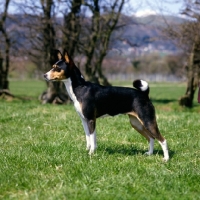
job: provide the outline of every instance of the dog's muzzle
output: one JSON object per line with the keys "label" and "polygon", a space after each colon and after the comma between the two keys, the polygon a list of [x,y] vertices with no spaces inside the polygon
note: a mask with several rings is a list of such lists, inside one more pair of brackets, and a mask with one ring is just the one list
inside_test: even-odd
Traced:
{"label": "dog's muzzle", "polygon": [[48,77],[47,79],[48,75],[46,74],[43,75],[46,80],[49,81]]}

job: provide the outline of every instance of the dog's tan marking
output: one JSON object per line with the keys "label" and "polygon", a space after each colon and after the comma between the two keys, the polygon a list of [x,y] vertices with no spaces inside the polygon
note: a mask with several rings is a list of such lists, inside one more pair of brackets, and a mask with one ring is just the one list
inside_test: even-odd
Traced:
{"label": "dog's tan marking", "polygon": [[155,119],[154,123],[150,124],[148,128],[149,128],[151,136],[152,137],[157,139],[158,141],[162,142],[166,139],[160,134],[160,132],[157,126],[156,120]]}
{"label": "dog's tan marking", "polygon": [[141,124],[143,125],[143,123],[136,113],[132,111],[133,112],[130,112],[126,113],[130,116],[136,117]]}
{"label": "dog's tan marking", "polygon": [[61,80],[66,79],[66,77],[64,71],[65,70],[61,70],[60,72],[55,71],[51,71],[50,74],[50,80]]}
{"label": "dog's tan marking", "polygon": [[150,138],[148,132],[144,126],[142,122],[141,124],[141,120],[139,120],[139,118],[135,116],[129,114],[130,124],[131,122],[132,127],[136,130],[148,140],[148,142],[150,142]]}

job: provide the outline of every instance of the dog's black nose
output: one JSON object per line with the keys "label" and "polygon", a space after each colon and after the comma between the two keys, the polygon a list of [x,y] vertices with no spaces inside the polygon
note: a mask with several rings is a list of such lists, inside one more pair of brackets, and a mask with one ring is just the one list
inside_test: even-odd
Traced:
{"label": "dog's black nose", "polygon": [[46,80],[49,81],[47,77],[47,74],[45,74],[43,75]]}

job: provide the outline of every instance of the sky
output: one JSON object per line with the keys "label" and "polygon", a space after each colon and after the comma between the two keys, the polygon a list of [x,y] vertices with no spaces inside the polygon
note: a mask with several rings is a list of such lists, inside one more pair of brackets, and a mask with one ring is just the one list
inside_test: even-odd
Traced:
{"label": "sky", "polygon": [[[131,15],[142,16],[150,14],[165,14],[180,15],[180,11],[184,0],[125,0],[129,2],[129,3],[125,5],[124,9],[124,13]],[[11,4],[9,8],[9,12],[10,11],[13,13],[16,9]],[[21,3],[25,0],[15,0],[15,2],[17,2]],[[0,2],[3,1],[5,0],[0,0]]]}

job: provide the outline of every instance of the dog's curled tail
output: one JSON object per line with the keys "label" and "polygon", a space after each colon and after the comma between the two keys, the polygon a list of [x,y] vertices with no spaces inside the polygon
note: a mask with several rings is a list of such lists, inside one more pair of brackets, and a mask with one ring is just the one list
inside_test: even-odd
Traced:
{"label": "dog's curled tail", "polygon": [[136,80],[134,81],[133,82],[133,87],[134,87],[139,90],[147,94],[148,96],[149,92],[149,89],[150,91],[148,83],[146,81],[142,80]]}

